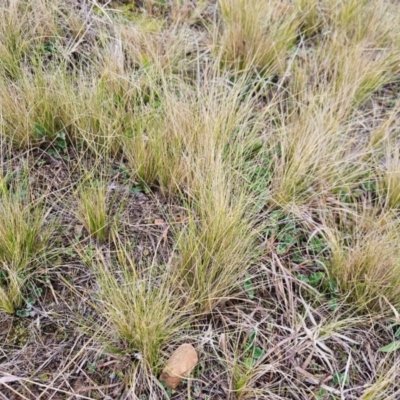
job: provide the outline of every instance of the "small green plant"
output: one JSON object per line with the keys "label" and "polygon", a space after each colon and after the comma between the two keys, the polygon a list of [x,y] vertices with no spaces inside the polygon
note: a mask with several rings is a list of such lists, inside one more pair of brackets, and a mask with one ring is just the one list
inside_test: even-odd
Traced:
{"label": "small green plant", "polygon": [[326,272],[320,271],[316,271],[307,276],[302,274],[297,275],[297,278],[302,281],[309,284],[316,289],[319,289],[321,292],[331,294],[337,293],[338,289],[338,286],[336,281],[328,276],[327,276]]}
{"label": "small green plant", "polygon": [[75,250],[71,247],[68,247],[64,249],[65,254],[71,257],[73,257],[77,254],[73,251]]}
{"label": "small green plant", "polygon": [[20,317],[26,318],[27,317],[33,317],[35,314],[34,310],[33,312],[33,307],[36,302],[37,301],[33,298],[30,297],[25,300],[25,307],[20,309],[16,311],[16,315]]}
{"label": "small green plant", "polygon": [[246,273],[244,284],[244,288],[250,299],[254,299],[255,297],[255,289],[252,280],[252,276],[248,273]]}
{"label": "small green plant", "polygon": [[244,353],[245,355],[245,362],[244,360],[245,365],[249,368],[251,368],[256,364],[259,359],[265,355],[265,350],[260,347],[256,345],[257,332],[253,330],[249,336]]}
{"label": "small green plant", "polygon": [[265,351],[259,343],[257,330],[252,330],[251,332],[236,337],[236,348],[234,352],[235,356],[233,363],[232,373],[233,385],[237,398],[245,398],[251,391],[251,384],[258,369],[260,368]]}
{"label": "small green plant", "polygon": [[268,224],[266,228],[266,233],[273,241],[277,243],[276,249],[278,254],[284,254],[294,245],[298,242],[298,238],[301,233],[296,223],[293,219],[285,218],[285,214],[280,211],[272,211],[269,215]]}
{"label": "small green plant", "polygon": [[317,400],[325,400],[328,393],[325,389],[321,388],[316,392],[315,396]]}
{"label": "small green plant", "polygon": [[386,353],[389,353],[397,351],[399,348],[400,350],[400,341],[394,341],[389,344],[380,348],[379,351]]}
{"label": "small green plant", "polygon": [[55,138],[52,144],[52,148],[48,149],[47,152],[59,160],[62,156],[64,152],[65,154],[67,147],[67,142],[66,135],[65,131],[61,131],[57,133]]}
{"label": "small green plant", "polygon": [[88,372],[92,374],[96,372],[97,368],[97,362],[95,361],[91,362],[88,362],[87,364],[87,368]]}
{"label": "small green plant", "polygon": [[274,244],[276,253],[281,256],[287,256],[293,263],[301,263],[309,259],[323,261],[327,256],[328,247],[326,241],[322,236],[317,234],[310,236],[307,230],[303,228],[299,220],[293,217],[287,215],[282,211],[276,210],[269,213],[265,230],[270,243]]}
{"label": "small green plant", "polygon": [[350,382],[348,375],[345,373],[340,372],[336,372],[333,376],[333,383],[337,386],[347,386],[351,383]]}
{"label": "small green plant", "polygon": [[169,388],[165,383],[166,382],[161,382],[161,384],[163,387],[167,396],[167,399],[170,399],[171,398],[173,393],[173,389]]}
{"label": "small green plant", "polygon": [[391,353],[396,351],[400,349],[400,327],[398,318],[396,318],[393,323],[388,326],[389,329],[393,329],[396,328],[396,329],[393,336],[395,340],[388,344],[380,348],[379,351],[385,353]]}
{"label": "small green plant", "polygon": [[[297,279],[308,284],[318,291],[320,295],[316,296],[319,298],[326,298],[330,310],[334,311],[339,308],[339,290],[337,282],[333,278],[329,277],[325,271],[315,271],[308,275],[300,274],[297,275]],[[309,296],[308,294],[305,296]]]}

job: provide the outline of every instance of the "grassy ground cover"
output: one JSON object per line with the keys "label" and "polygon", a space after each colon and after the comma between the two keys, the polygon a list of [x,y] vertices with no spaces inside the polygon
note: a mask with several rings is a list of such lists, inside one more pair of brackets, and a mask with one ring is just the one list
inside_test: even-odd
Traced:
{"label": "grassy ground cover", "polygon": [[[0,399],[298,399],[332,400],[337,399],[388,400],[400,397],[400,158],[400,8],[396,0],[154,0],[130,1],[70,0],[4,0],[0,6]],[[172,391],[159,378],[169,356],[182,342],[194,345],[200,361],[188,379]]]}

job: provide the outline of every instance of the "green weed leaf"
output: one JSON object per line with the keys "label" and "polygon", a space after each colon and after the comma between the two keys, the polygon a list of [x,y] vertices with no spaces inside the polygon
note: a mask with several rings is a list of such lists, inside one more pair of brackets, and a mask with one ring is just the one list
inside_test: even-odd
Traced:
{"label": "green weed leaf", "polygon": [[16,315],[20,317],[25,318],[30,316],[30,311],[31,310],[27,309],[16,310]]}
{"label": "green weed leaf", "polygon": [[348,375],[340,372],[336,372],[333,376],[333,383],[338,386],[343,386],[341,385],[348,386],[349,384],[349,380]]}
{"label": "green weed leaf", "polygon": [[249,369],[253,367],[254,363],[254,362],[253,358],[246,358],[244,362],[245,366]]}
{"label": "green weed leaf", "polygon": [[246,274],[246,279],[244,283],[244,288],[250,299],[254,299],[255,297],[255,292],[253,284],[251,279],[251,275],[250,274]]}
{"label": "green weed leaf", "polygon": [[46,136],[46,129],[44,127],[37,123],[35,123],[34,128],[34,132],[36,137],[42,139]]}
{"label": "green weed leaf", "polygon": [[325,276],[325,273],[323,272],[316,272],[312,274],[311,274],[309,278],[309,280],[310,284],[314,287],[317,287],[321,282]]}
{"label": "green weed leaf", "polygon": [[255,349],[254,347],[253,353],[253,357],[254,359],[258,359],[262,357],[263,355],[264,357],[265,352],[262,348],[258,347],[256,347]]}
{"label": "green weed leaf", "polygon": [[399,349],[400,349],[400,341],[395,341],[387,345],[380,348],[379,350],[380,352],[389,353],[393,352]]}

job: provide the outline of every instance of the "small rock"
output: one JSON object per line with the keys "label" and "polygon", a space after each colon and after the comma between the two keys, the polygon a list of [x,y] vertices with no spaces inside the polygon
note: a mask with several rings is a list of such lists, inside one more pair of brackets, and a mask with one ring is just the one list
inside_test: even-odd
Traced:
{"label": "small rock", "polygon": [[174,389],[179,385],[183,378],[187,377],[194,369],[198,362],[198,356],[196,351],[191,344],[182,344],[173,352],[160,376],[160,380],[164,381],[169,388]]}

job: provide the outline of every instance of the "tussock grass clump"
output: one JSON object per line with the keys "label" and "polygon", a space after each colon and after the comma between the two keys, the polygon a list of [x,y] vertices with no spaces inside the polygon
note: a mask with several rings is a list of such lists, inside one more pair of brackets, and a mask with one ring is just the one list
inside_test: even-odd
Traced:
{"label": "tussock grass clump", "polygon": [[311,100],[316,94],[304,95],[305,99],[298,106],[298,115],[294,114],[278,129],[278,143],[280,155],[274,157],[274,176],[272,182],[272,195],[274,200],[283,205],[293,202],[300,204],[340,190],[350,189],[358,184],[365,172],[365,166],[363,162],[363,150],[355,148],[351,127],[346,120],[340,119],[336,110],[338,104],[330,98],[331,92],[321,94],[321,103]]}
{"label": "tussock grass clump", "polygon": [[376,373],[377,374],[375,382],[371,386],[366,389],[361,398],[361,400],[385,400],[387,399],[394,400],[400,395],[400,391],[397,387],[396,383],[398,374],[397,373],[399,366],[397,359],[394,363],[390,360],[382,360],[380,368]]}
{"label": "tussock grass clump", "polygon": [[138,178],[150,185],[156,184],[166,193],[178,194],[188,201],[189,221],[185,229],[176,232],[178,244],[178,273],[184,281],[192,302],[198,304],[201,309],[210,311],[231,293],[251,263],[256,247],[251,218],[253,208],[252,199],[248,195],[245,182],[241,172],[248,150],[257,139],[262,117],[251,119],[254,102],[251,97],[250,82],[243,80],[230,87],[220,80],[208,81],[205,88],[194,94],[183,86],[178,95],[167,87],[157,100],[160,104],[157,113],[142,121],[133,137],[124,140],[124,150],[129,164]]}
{"label": "tussock grass clump", "polygon": [[220,38],[220,49],[222,62],[239,70],[254,70],[271,74],[284,71],[289,51],[293,48],[297,35],[297,30],[301,24],[301,17],[294,12],[292,5],[273,0],[265,1],[261,3],[256,0],[220,0],[219,5],[223,21],[223,32]]}
{"label": "tussock grass clump", "polygon": [[226,190],[232,190],[228,182],[218,181],[215,178],[214,182],[206,181],[198,200],[192,205],[195,211],[189,212],[189,219],[186,227],[177,234],[178,258],[178,273],[183,281],[189,298],[202,312],[211,312],[219,303],[227,301],[231,297],[241,293],[245,274],[257,254],[256,234],[253,225],[246,220],[246,216],[252,206],[245,197],[244,192],[241,197],[228,198]]}
{"label": "tussock grass clump", "polygon": [[77,104],[77,95],[73,88],[72,83],[62,71],[62,67],[57,71],[45,72],[39,67],[34,76],[28,71],[12,84],[6,82],[5,78],[0,76],[0,84],[3,94],[0,101],[0,108],[2,115],[1,126],[2,134],[12,142],[16,147],[25,148],[43,143],[50,143],[59,138],[73,135],[72,120],[73,111]]}
{"label": "tussock grass clump", "polygon": [[55,232],[55,225],[48,220],[49,210],[42,204],[33,201],[29,192],[30,188],[23,182],[18,182],[15,187],[9,187],[6,179],[2,177],[0,181],[0,283],[0,309],[8,313],[14,313],[17,308],[21,306],[24,298],[25,286],[28,281],[35,277],[40,266],[42,269],[46,264],[46,259],[54,251],[51,246],[52,238]]}
{"label": "tussock grass clump", "polygon": [[[262,126],[263,113],[254,118],[253,112],[256,102],[252,97],[253,91],[249,79],[242,79],[230,86],[223,78],[215,78],[206,81],[201,89],[194,91],[180,80],[171,85],[163,81],[159,89],[152,87],[150,101],[142,111],[141,118],[136,120],[131,135],[123,140],[123,151],[133,172],[138,178],[150,185],[157,185],[165,193],[187,192],[193,198],[197,198],[201,185],[200,180],[214,174],[214,169],[224,172],[241,166],[245,151],[256,140]],[[224,167],[223,161],[233,163]]]}
{"label": "tussock grass clump", "polygon": [[148,265],[143,271],[137,266],[130,249],[121,242],[120,236],[114,236],[116,251],[105,253],[99,248],[90,254],[85,254],[84,249],[78,250],[96,278],[98,288],[95,294],[96,301],[95,306],[102,316],[98,339],[103,343],[108,351],[135,353],[137,359],[142,361],[144,368],[158,372],[161,365],[161,348],[190,321],[183,318],[190,309],[173,289],[176,285],[169,274],[159,274],[157,265]]}
{"label": "tussock grass clump", "polygon": [[[400,57],[393,47],[397,45],[394,39],[389,45],[382,37],[366,38],[360,42],[346,42],[337,34],[333,33],[322,40],[315,56],[311,55],[308,59],[309,63],[308,77],[319,84],[321,88],[333,90],[330,94],[332,99],[336,99],[338,103],[338,117],[349,116],[354,108],[362,104],[376,91],[388,83],[397,79],[396,66]],[[370,45],[382,49],[378,52],[370,50]]]}
{"label": "tussock grass clump", "polygon": [[329,270],[332,275],[338,282],[342,292],[352,304],[356,304],[362,309],[378,312],[382,310],[390,311],[389,304],[397,309],[400,305],[400,239],[398,235],[398,220],[389,214],[378,215],[364,212],[351,218],[349,223],[353,226],[345,231],[336,230],[328,231],[327,237],[332,253]]}
{"label": "tussock grass clump", "polygon": [[84,226],[90,235],[103,243],[108,238],[110,233],[116,226],[118,215],[113,207],[114,199],[109,184],[105,178],[96,179],[94,176],[88,176],[80,185],[77,190],[75,195],[77,205],[75,210],[75,214],[78,219]]}
{"label": "tussock grass clump", "polygon": [[43,60],[48,64],[52,62],[69,61],[80,53],[79,44],[89,39],[92,31],[91,26],[96,24],[91,15],[80,12],[66,2],[57,0],[39,0],[32,2],[22,0],[20,1],[4,1],[0,7],[0,18],[2,22],[0,29],[0,76],[6,76],[13,80],[23,77],[31,68],[37,68]]}

